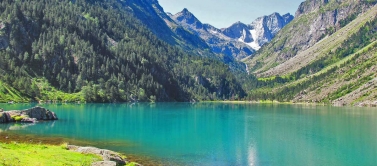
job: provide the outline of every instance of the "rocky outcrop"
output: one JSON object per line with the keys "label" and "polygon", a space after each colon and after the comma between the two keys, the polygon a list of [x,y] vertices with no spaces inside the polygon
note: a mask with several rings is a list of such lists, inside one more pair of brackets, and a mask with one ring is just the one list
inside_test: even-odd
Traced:
{"label": "rocky outcrop", "polygon": [[6,123],[19,121],[25,123],[34,123],[38,121],[39,120],[58,120],[58,119],[57,115],[53,112],[42,107],[32,107],[34,108],[23,110],[19,110],[5,111],[1,109],[0,112],[0,123]]}
{"label": "rocky outcrop", "polygon": [[320,9],[320,7],[325,5],[330,2],[328,1],[330,0],[308,0],[306,1],[301,3],[297,11],[296,12],[295,17],[298,17],[305,14],[315,11]]}
{"label": "rocky outcrop", "polygon": [[117,153],[116,152],[104,149],[101,149],[93,147],[83,147],[72,145],[68,145],[67,147],[69,150],[85,154],[93,154],[101,156],[103,160],[103,162],[96,162],[91,165],[101,166],[108,165],[108,166],[117,165],[125,165],[129,162]]}
{"label": "rocky outcrop", "polygon": [[280,30],[293,20],[294,17],[292,15],[288,13],[282,16],[278,13],[273,13],[272,15],[260,17],[253,21],[249,27],[250,27],[250,31],[253,32],[253,37],[255,41],[255,45],[260,48],[262,46],[271,41]]}

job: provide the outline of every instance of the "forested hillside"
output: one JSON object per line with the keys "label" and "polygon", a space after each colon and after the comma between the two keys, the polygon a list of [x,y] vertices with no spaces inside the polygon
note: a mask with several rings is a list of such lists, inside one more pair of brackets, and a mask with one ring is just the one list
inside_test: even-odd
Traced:
{"label": "forested hillside", "polygon": [[[315,45],[304,52],[309,52],[308,56],[304,57],[295,57],[298,63],[291,63],[297,67],[289,70],[290,72],[283,75],[276,75],[264,78],[256,78],[252,79],[253,84],[249,86],[254,90],[249,91],[249,100],[271,100],[301,102],[307,102],[330,103],[334,105],[356,105],[360,106],[371,105],[377,106],[377,62],[377,6],[374,6],[368,11],[354,18],[346,24],[338,31],[326,37]],[[308,64],[304,64],[307,59]]]}
{"label": "forested hillside", "polygon": [[[228,66],[216,60],[186,54],[179,48],[171,46],[159,39],[144,26],[116,0],[101,1],[87,0],[5,0],[0,3],[0,80],[5,87],[10,87],[23,97],[19,101],[30,100],[67,100],[64,96],[70,96],[69,100],[84,100],[90,102],[143,101],[178,101],[227,99],[244,96],[244,91],[229,70]],[[51,95],[45,91],[55,91],[64,95]],[[4,96],[10,91],[3,89]],[[2,100],[7,100],[1,96]]]}

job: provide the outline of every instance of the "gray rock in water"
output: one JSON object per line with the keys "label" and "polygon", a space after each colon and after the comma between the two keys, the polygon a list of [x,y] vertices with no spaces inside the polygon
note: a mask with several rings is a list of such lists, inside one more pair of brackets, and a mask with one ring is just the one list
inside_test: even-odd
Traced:
{"label": "gray rock in water", "polygon": [[41,107],[36,106],[38,107],[36,107],[22,111],[31,118],[36,118],[38,120],[58,120],[58,118],[54,112],[51,112],[51,111]]}
{"label": "gray rock in water", "polygon": [[118,164],[116,162],[112,161],[101,161],[99,162],[95,162],[90,165],[92,166],[115,166]]}
{"label": "gray rock in water", "polygon": [[102,157],[104,161],[112,161],[116,163],[118,165],[126,165],[128,162],[124,159],[117,153],[109,150],[96,148],[94,147],[81,147],[72,145],[68,145],[67,148],[70,150],[85,154],[93,154],[98,155]]}
{"label": "gray rock in water", "polygon": [[58,120],[58,119],[57,115],[53,112],[51,112],[51,111],[41,107],[35,107],[30,109],[19,111],[21,110],[5,111],[0,112],[0,123],[4,123],[15,122],[15,121],[12,117],[18,116],[22,117],[23,122],[28,123],[33,123],[38,121],[39,120]]}

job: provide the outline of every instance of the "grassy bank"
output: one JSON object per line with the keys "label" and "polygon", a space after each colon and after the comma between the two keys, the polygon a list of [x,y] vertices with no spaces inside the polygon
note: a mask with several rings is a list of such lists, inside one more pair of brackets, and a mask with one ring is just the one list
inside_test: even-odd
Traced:
{"label": "grassy bank", "polygon": [[31,144],[19,143],[14,142],[10,143],[0,143],[0,165],[38,165],[42,166],[46,165],[91,165],[91,163],[97,161],[101,161],[101,157],[94,155],[88,155],[70,151],[66,149],[66,145],[57,146],[55,145]]}
{"label": "grassy bank", "polygon": [[0,103],[5,103],[10,101],[19,102],[29,102],[32,101],[23,95],[18,91],[10,86],[7,85],[0,81]]}
{"label": "grassy bank", "polygon": [[10,101],[13,101],[17,103],[28,103],[34,101],[43,101],[45,102],[49,100],[52,102],[56,102],[63,103],[68,102],[70,103],[79,101],[84,102],[85,102],[84,95],[83,97],[82,92],[74,93],[66,93],[59,90],[50,85],[46,79],[41,78],[39,79],[32,79],[32,84],[33,86],[34,84],[37,89],[37,93],[35,98],[29,97],[32,95],[30,94],[25,93],[25,91],[20,91],[5,83],[0,80],[0,103],[6,103]]}
{"label": "grassy bank", "polygon": [[[104,145],[100,145],[99,142],[94,142],[83,140],[79,140],[60,137],[46,137],[38,135],[28,134],[20,134],[4,131],[0,128],[0,166],[6,166],[10,165],[14,166],[35,165],[43,166],[68,165],[73,166],[77,165],[84,166],[90,166],[92,161],[101,161],[101,157],[94,155],[87,155],[67,150],[67,143],[74,145],[89,147],[103,147]],[[121,156],[132,162],[129,163],[125,166],[134,166],[139,163],[145,166],[164,165],[163,161],[159,161],[153,158],[145,156],[127,155],[121,154]],[[28,161],[28,165],[24,163]],[[76,160],[77,157],[80,160]]]}

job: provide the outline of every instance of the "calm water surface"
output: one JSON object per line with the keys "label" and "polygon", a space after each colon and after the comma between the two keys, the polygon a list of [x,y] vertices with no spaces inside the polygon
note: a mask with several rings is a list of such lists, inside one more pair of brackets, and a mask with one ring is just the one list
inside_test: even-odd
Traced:
{"label": "calm water surface", "polygon": [[[197,104],[181,103],[165,103],[149,104],[96,104],[74,105],[42,105],[58,114],[59,120],[54,122],[43,122],[27,127],[0,124],[0,132],[8,132],[68,138],[95,142],[98,147],[135,155],[146,156],[164,161],[168,165],[233,165],[280,165],[284,166],[301,165],[330,165],[334,166],[361,165],[377,165],[377,108],[357,108],[295,105],[224,104],[201,103]],[[35,105],[25,104],[17,105],[0,104],[0,108],[7,110],[28,108]]]}

